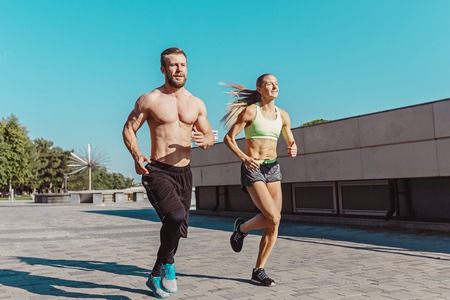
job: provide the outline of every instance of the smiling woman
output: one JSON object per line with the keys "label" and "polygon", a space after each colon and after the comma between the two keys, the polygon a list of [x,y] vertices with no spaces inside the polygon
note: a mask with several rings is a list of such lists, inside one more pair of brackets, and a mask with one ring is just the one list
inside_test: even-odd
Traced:
{"label": "smiling woman", "polygon": [[[240,218],[236,219],[234,226],[234,231],[230,238],[231,247],[236,252],[240,252],[243,246],[243,242],[249,231],[259,229],[265,229],[261,239],[257,261],[251,277],[252,282],[264,286],[274,286],[276,282],[265,273],[264,267],[275,244],[278,234],[278,229],[281,217],[282,198],[281,183],[282,176],[276,154],[277,142],[281,132],[288,146],[288,155],[293,157],[297,156],[297,147],[290,126],[290,119],[288,113],[276,106],[274,102],[278,95],[279,90],[277,78],[272,74],[262,74],[256,81],[256,90],[250,90],[240,85],[234,84],[227,84],[234,89],[230,93],[238,99],[229,104],[226,115],[222,119],[227,125],[233,123],[223,141],[242,162],[241,167],[241,186],[243,191],[249,193],[254,204],[261,213],[247,221]],[[236,141],[236,137],[243,129],[245,133],[246,147],[245,153],[240,149]]]}

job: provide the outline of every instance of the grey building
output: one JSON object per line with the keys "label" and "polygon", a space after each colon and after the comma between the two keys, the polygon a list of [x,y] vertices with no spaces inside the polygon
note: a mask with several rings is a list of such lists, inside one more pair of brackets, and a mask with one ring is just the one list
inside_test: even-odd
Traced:
{"label": "grey building", "polygon": [[[437,101],[304,127],[292,129],[300,152],[296,158],[287,157],[284,140],[280,139],[277,152],[283,175],[282,187],[283,193],[283,215],[295,215],[350,218],[354,217],[424,221],[450,222],[450,99]],[[192,162],[197,210],[231,212],[256,212],[255,208],[247,194],[240,190],[240,162],[224,143],[217,143],[214,147],[206,151],[199,149],[192,149]],[[237,141],[241,149],[245,149],[245,140],[241,139]]]}

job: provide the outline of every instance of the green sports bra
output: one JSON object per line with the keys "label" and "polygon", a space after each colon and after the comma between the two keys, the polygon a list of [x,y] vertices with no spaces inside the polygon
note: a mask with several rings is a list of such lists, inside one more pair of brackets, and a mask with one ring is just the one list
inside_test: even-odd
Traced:
{"label": "green sports bra", "polygon": [[278,108],[275,107],[277,115],[276,120],[271,120],[264,118],[258,102],[256,105],[256,115],[251,125],[247,126],[244,130],[246,139],[256,139],[263,138],[267,139],[278,140],[282,127],[282,122],[280,113]]}

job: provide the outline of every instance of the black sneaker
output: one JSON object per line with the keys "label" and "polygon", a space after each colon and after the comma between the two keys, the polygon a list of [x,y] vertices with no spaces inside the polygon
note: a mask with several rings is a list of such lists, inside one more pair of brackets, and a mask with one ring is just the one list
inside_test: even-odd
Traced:
{"label": "black sneaker", "polygon": [[234,231],[230,238],[230,242],[232,249],[236,252],[240,252],[243,246],[243,242],[244,238],[249,234],[247,233],[243,233],[240,229],[240,225],[246,222],[245,221],[245,220],[241,218],[237,218],[234,224]]}
{"label": "black sneaker", "polygon": [[263,268],[258,268],[260,269],[253,269],[251,281],[256,284],[269,287],[271,286],[275,286],[276,285],[274,281],[270,278],[268,276]]}

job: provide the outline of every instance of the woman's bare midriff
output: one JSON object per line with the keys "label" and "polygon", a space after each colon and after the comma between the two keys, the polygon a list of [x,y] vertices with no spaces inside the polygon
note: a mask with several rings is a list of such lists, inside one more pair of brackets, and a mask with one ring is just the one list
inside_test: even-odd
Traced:
{"label": "woman's bare midriff", "polygon": [[273,159],[277,157],[277,141],[270,139],[246,139],[246,155],[253,158],[258,160]]}

